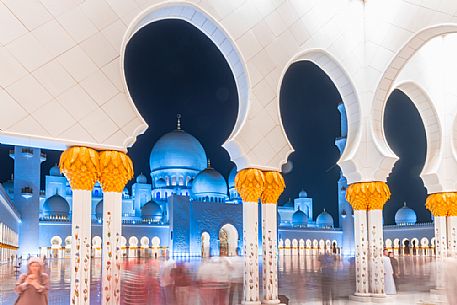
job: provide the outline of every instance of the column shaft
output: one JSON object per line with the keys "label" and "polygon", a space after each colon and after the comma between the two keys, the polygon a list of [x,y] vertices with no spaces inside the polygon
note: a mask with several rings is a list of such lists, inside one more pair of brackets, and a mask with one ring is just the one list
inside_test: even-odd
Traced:
{"label": "column shaft", "polygon": [[243,232],[244,262],[244,300],[242,303],[246,305],[260,305],[261,303],[259,297],[259,277],[258,254],[258,202],[243,202]]}
{"label": "column shaft", "polygon": [[91,191],[85,190],[80,190],[74,189],[72,197],[72,231],[71,254],[71,276],[70,301],[72,305],[90,305],[90,283],[91,253]]}
{"label": "column shaft", "polygon": [[447,219],[447,228],[448,252],[448,256],[452,256],[453,257],[457,256],[457,216],[448,216]]}
{"label": "column shaft", "polygon": [[277,208],[276,204],[262,204],[262,239],[263,261],[263,297],[262,304],[279,304],[278,294],[277,253]]}
{"label": "column shaft", "polygon": [[368,270],[368,259],[367,255],[368,251],[368,235],[367,210],[354,210],[354,226],[355,248],[356,279],[356,290],[355,295],[360,296],[369,296]]}
{"label": "column shaft", "polygon": [[443,259],[443,258],[447,257],[447,225],[446,216],[435,216],[434,218],[435,232],[436,254],[436,258],[439,259]]}
{"label": "column shaft", "polygon": [[373,210],[368,210],[368,221],[369,243],[369,266],[370,270],[369,274],[370,288],[370,292],[374,295],[384,295],[384,274],[383,251],[383,235],[382,214],[382,210],[378,209]]}
{"label": "column shaft", "polygon": [[104,192],[103,197],[103,236],[102,240],[103,244],[102,253],[103,257],[102,276],[102,305],[113,305],[120,304],[120,275],[121,253],[120,238],[122,234],[122,194],[114,192]]}

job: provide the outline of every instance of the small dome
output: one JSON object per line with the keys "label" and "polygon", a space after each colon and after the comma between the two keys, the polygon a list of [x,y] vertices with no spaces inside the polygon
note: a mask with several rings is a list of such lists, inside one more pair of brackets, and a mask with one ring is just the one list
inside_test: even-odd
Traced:
{"label": "small dome", "polygon": [[61,173],[59,168],[56,163],[52,168],[51,166],[50,173],[49,171],[50,176],[61,176]]}
{"label": "small dome", "polygon": [[307,198],[308,196],[306,191],[303,190],[299,192],[299,198]]}
{"label": "small dome", "polygon": [[206,167],[206,154],[200,142],[193,136],[187,133],[182,130],[178,129],[162,136],[155,144],[150,154],[150,168],[151,172],[162,169],[172,169],[170,168],[187,169],[201,171]]}
{"label": "small dome", "polygon": [[103,217],[103,199],[99,201],[96,206],[96,219],[102,219]]}
{"label": "small dome", "polygon": [[227,185],[225,180],[223,176],[219,172],[212,168],[208,167],[197,175],[193,181],[192,186],[192,192],[194,198],[203,198],[207,197],[226,198],[227,196]]}
{"label": "small dome", "polygon": [[417,219],[417,218],[416,214],[414,210],[406,206],[406,203],[404,203],[404,206],[397,211],[395,215],[395,221],[396,225],[412,225],[416,223]]}
{"label": "small dome", "polygon": [[151,200],[144,205],[141,210],[141,215],[143,220],[145,221],[160,222],[160,221],[162,217],[162,211],[160,205],[155,202]]}
{"label": "small dome", "polygon": [[308,216],[299,208],[292,216],[292,224],[295,228],[295,226],[300,227],[306,227],[308,224]]}
{"label": "small dome", "polygon": [[43,205],[43,211],[46,216],[63,216],[68,217],[68,215],[70,211],[70,207],[66,199],[61,196],[57,194],[54,195],[46,199]]}
{"label": "small dome", "polygon": [[316,223],[318,227],[329,228],[333,228],[334,226],[334,224],[333,217],[328,213],[324,210],[321,214],[319,214],[316,220]]}
{"label": "small dome", "polygon": [[231,189],[235,187],[235,178],[237,174],[237,169],[235,165],[230,172],[229,174],[228,181],[229,189]]}
{"label": "small dome", "polygon": [[138,183],[146,184],[147,183],[147,179],[146,176],[142,175],[144,174],[142,173],[141,172],[139,176],[137,176],[136,181]]}
{"label": "small dome", "polygon": [[155,188],[163,188],[167,186],[166,183],[165,179],[161,178],[157,180],[155,184]]}

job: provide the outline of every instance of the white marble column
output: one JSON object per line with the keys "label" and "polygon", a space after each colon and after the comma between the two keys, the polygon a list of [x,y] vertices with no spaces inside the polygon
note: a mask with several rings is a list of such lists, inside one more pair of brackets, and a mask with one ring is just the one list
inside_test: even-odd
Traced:
{"label": "white marble column", "polygon": [[356,290],[354,295],[359,296],[369,296],[368,262],[368,234],[367,211],[365,210],[354,210],[354,227],[355,249],[355,256],[356,278]]}
{"label": "white marble column", "polygon": [[444,268],[444,260],[446,259],[448,250],[447,248],[448,244],[447,239],[447,221],[446,216],[435,216],[434,219],[435,234],[436,252],[436,261],[435,266],[436,270],[435,275],[435,289],[441,290],[445,288],[445,276],[443,268]]}
{"label": "white marble column", "polygon": [[262,239],[263,261],[263,295],[262,304],[279,304],[278,294],[277,253],[277,208],[276,204],[262,204]]}
{"label": "white marble column", "polygon": [[122,235],[122,193],[112,192],[103,192],[103,236],[102,240],[103,244],[102,251],[103,262],[102,269],[102,305],[116,305],[120,304],[120,280],[121,250],[120,239]]}
{"label": "white marble column", "polygon": [[370,291],[372,296],[381,297],[385,297],[384,284],[384,277],[383,252],[383,237],[382,210],[380,209],[368,210],[368,223],[369,249],[368,254],[369,264],[369,273]]}
{"label": "white marble column", "polygon": [[447,223],[446,216],[435,216],[434,219],[435,236],[436,250],[436,255],[437,259],[439,259],[447,257]]}
{"label": "white marble column", "polygon": [[449,256],[453,257],[457,256],[457,216],[448,216],[447,219],[447,238],[448,242],[447,247],[448,245],[447,252],[447,256]]}
{"label": "white marble column", "polygon": [[258,202],[243,202],[243,236],[244,258],[244,300],[241,304],[248,305],[259,305],[261,304],[259,296],[259,276],[258,253]]}
{"label": "white marble column", "polygon": [[70,298],[70,303],[76,305],[90,305],[90,279],[91,257],[91,191],[74,189],[72,199],[72,232],[71,255],[71,275]]}

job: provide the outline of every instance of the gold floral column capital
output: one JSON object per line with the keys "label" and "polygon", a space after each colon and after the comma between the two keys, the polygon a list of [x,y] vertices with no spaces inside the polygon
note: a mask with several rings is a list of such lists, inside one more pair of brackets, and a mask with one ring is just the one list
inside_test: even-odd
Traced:
{"label": "gold floral column capital", "polygon": [[101,185],[104,192],[113,192],[122,193],[123,190],[128,181],[133,177],[133,164],[130,158],[124,153],[117,151],[101,151],[100,154],[100,176],[99,180]]}
{"label": "gold floral column capital", "polygon": [[434,216],[457,216],[457,192],[444,192],[438,193],[431,194],[427,197],[426,202],[426,208],[431,211]]}
{"label": "gold floral column capital", "polygon": [[99,168],[99,156],[97,151],[91,148],[75,146],[67,149],[61,155],[59,165],[60,170],[66,177],[69,181],[71,188],[75,190],[92,190],[98,178]]}
{"label": "gold floral column capital", "polygon": [[354,210],[373,210],[380,209],[382,210],[384,205],[390,197],[391,194],[388,185],[384,182],[374,181],[376,182],[364,182],[354,183],[350,185],[347,189],[346,194],[346,200],[350,203]]}
{"label": "gold floral column capital", "polygon": [[260,170],[252,168],[242,169],[244,170],[239,171],[235,178],[235,187],[237,191],[240,195],[244,202],[257,202],[261,196],[264,189],[265,181],[264,173]]}
{"label": "gold floral column capital", "polygon": [[278,172],[274,171],[265,171],[264,176],[265,180],[264,189],[261,195],[262,204],[277,204],[278,199],[280,195],[281,195],[285,188],[285,183],[282,174]]}

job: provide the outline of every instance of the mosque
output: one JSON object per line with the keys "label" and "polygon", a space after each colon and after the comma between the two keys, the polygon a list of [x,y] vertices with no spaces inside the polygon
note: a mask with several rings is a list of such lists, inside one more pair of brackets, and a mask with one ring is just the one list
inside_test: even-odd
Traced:
{"label": "mosque", "polygon": [[[177,128],[161,137],[152,148],[149,159],[151,184],[143,173],[137,176],[130,190],[125,188],[122,194],[122,234],[120,243],[124,257],[159,256],[168,251],[176,256],[236,255],[238,249],[242,249],[242,200],[235,187],[236,166],[231,171],[227,181],[217,170],[212,167],[200,142],[193,136],[181,129],[179,117]],[[35,159],[38,164],[45,160],[45,155],[30,148],[16,147],[9,154],[15,161],[14,179],[4,183],[1,190],[2,202],[10,213],[1,213],[3,244],[9,247],[1,249],[4,253],[2,260],[8,259],[21,242],[29,252],[20,251],[20,255],[38,255],[61,258],[70,256],[71,244],[72,190],[68,181],[61,173],[56,164],[45,177],[45,189],[41,191],[35,200],[30,186],[20,188],[16,184],[31,185],[39,179],[39,171],[30,170],[25,163]],[[304,251],[310,254],[328,251],[338,254],[354,255],[354,231],[353,210],[345,198],[347,185],[346,179],[341,175],[338,184],[339,227],[335,227],[333,216],[324,210],[314,218],[313,200],[303,189],[294,200],[278,206],[277,212],[279,247],[282,254],[298,254]],[[424,253],[431,255],[434,241],[433,223],[417,224],[415,211],[405,205],[395,215],[395,226],[384,226],[385,246],[399,252],[415,254]],[[92,257],[100,257],[102,248],[103,194],[100,184],[96,183],[92,191],[91,217],[92,229]],[[342,137],[336,139],[335,144],[342,152],[346,144],[347,128],[344,105],[340,103]],[[39,213],[39,221],[34,220],[27,214],[19,216],[20,203],[25,199],[35,206]],[[29,229],[40,233],[35,248],[31,248],[24,244],[22,235],[28,235]],[[17,221],[11,226],[11,218],[8,214],[12,214]],[[10,236],[14,238],[5,240],[3,236]],[[259,209],[259,218],[263,217]]]}

